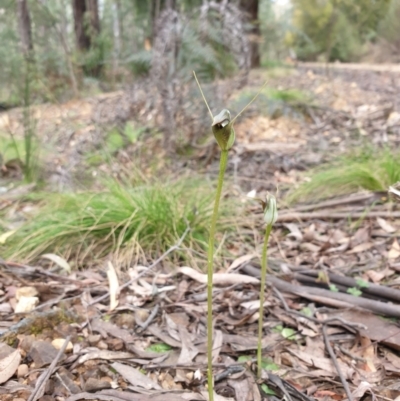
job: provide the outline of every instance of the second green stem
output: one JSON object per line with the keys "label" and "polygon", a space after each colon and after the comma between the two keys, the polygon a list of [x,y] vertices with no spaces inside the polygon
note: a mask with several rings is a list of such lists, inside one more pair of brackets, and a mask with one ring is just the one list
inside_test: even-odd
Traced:
{"label": "second green stem", "polygon": [[220,158],[220,166],[215,200],[211,223],[209,235],[207,272],[208,276],[207,283],[207,350],[208,372],[207,370],[208,383],[209,401],[213,401],[214,397],[213,388],[212,355],[213,339],[213,269],[214,249],[216,225],[220,200],[221,196],[223,183],[228,157],[228,150],[222,150]]}
{"label": "second green stem", "polygon": [[261,378],[262,368],[262,345],[263,323],[264,306],[265,292],[266,279],[267,269],[267,254],[269,237],[272,229],[272,224],[268,224],[266,228],[263,247],[262,251],[261,270],[260,296],[259,318],[258,333],[257,363],[257,374],[258,378]]}

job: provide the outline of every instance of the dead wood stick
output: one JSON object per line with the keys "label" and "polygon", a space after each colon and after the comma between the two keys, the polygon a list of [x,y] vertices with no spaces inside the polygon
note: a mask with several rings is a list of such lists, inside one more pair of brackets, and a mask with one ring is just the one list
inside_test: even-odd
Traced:
{"label": "dead wood stick", "polygon": [[[166,256],[180,247],[184,239],[190,230],[190,227],[188,226],[185,231],[179,239],[176,244],[171,247],[165,252],[155,261],[137,276],[133,278],[127,282],[121,285],[118,290],[120,293],[124,289],[128,287],[135,282],[140,278],[147,274],[163,260]],[[89,307],[106,299],[110,296],[110,292],[107,293],[93,300],[89,305]]]}
{"label": "dead wood stick", "polygon": [[[110,394],[94,393],[82,392],[84,393],[75,394],[67,398],[66,401],[90,400],[97,399],[95,400],[106,401],[127,401],[127,398],[121,398]],[[142,401],[148,401],[151,399],[146,397],[141,394],[137,394],[129,393],[130,398],[128,399],[131,401],[135,400]],[[137,395],[137,398],[133,398],[136,397]]]}
{"label": "dead wood stick", "polygon": [[307,220],[315,219],[328,220],[356,219],[365,218],[375,218],[379,217],[384,218],[400,218],[400,212],[373,211],[369,212],[368,211],[362,212],[333,213],[330,211],[322,211],[324,212],[288,213],[284,213],[280,214],[278,222],[285,222]]}
{"label": "dead wood stick", "polygon": [[47,381],[50,377],[54,371],[58,362],[63,354],[69,342],[71,337],[67,336],[62,346],[57,354],[55,358],[47,369],[43,372],[39,378],[33,391],[27,401],[35,401],[43,395],[44,388]]}
{"label": "dead wood stick", "polygon": [[157,314],[159,309],[159,305],[157,304],[153,309],[149,316],[148,317],[145,322],[141,322],[139,318],[137,316],[136,318],[136,322],[140,327],[141,328],[136,331],[137,333],[138,334],[143,333],[152,322]]}
{"label": "dead wood stick", "polygon": [[[349,294],[338,293],[323,289],[306,286],[300,286],[291,284],[273,276],[269,276],[269,282],[281,291],[295,294],[307,299],[316,300],[317,297],[319,302],[339,307],[337,305],[348,307],[356,307],[363,308],[378,314],[381,314],[392,317],[400,317],[400,309],[398,305],[393,305],[382,302],[353,296]],[[329,303],[330,299],[331,300],[336,302]]]}
{"label": "dead wood stick", "polygon": [[359,323],[355,323],[349,322],[341,318],[334,317],[322,320],[309,316],[305,315],[300,312],[292,310],[287,304],[283,296],[278,289],[274,287],[273,290],[278,297],[281,301],[285,311],[295,316],[301,317],[316,323],[326,325],[335,322],[340,322],[343,326],[358,329],[368,329],[365,325]]}
{"label": "dead wood stick", "polygon": [[312,210],[327,208],[333,207],[366,201],[379,199],[383,193],[377,192],[368,192],[370,193],[365,193],[353,195],[325,201],[315,204],[311,204],[301,205],[290,210],[286,211],[287,213],[306,212]]}
{"label": "dead wood stick", "polygon": [[324,340],[326,348],[335,367],[340,379],[349,401],[353,401],[352,393],[351,392],[348,384],[341,370],[339,365],[335,354],[330,344],[326,329],[326,325],[322,325],[322,333]]}
{"label": "dead wood stick", "polygon": [[[384,299],[389,301],[400,302],[400,291],[396,289],[390,288],[372,283],[368,283],[368,286],[360,289],[363,293],[372,295],[377,297],[380,299]],[[340,276],[340,275],[328,272],[329,282],[335,284],[349,288],[354,287],[358,287],[356,280],[350,277]],[[308,270],[302,271],[296,270],[296,273],[292,276],[300,282],[307,282],[307,276],[312,279],[318,277],[318,271],[314,271]],[[313,279],[314,283],[317,282]]]}

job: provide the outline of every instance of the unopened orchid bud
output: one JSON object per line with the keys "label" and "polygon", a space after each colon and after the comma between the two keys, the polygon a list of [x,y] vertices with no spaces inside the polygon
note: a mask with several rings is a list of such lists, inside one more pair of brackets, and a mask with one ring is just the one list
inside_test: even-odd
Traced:
{"label": "unopened orchid bud", "polygon": [[228,150],[233,146],[235,139],[235,132],[232,125],[231,120],[231,116],[229,110],[225,109],[213,118],[212,129],[214,135],[217,141],[219,146],[223,151]]}
{"label": "unopened orchid bud", "polygon": [[265,221],[267,225],[274,225],[278,218],[278,213],[276,199],[273,195],[268,194],[265,202],[263,202],[264,221]]}

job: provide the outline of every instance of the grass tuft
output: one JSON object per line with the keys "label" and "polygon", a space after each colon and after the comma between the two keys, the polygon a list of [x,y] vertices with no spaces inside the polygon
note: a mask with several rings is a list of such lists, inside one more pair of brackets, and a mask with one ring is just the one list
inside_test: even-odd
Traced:
{"label": "grass tuft", "polygon": [[[81,266],[112,253],[116,256],[123,266],[128,266],[132,263],[155,257],[176,243],[189,225],[191,229],[183,244],[193,252],[204,252],[207,244],[209,220],[212,213],[212,197],[213,191],[210,184],[196,179],[182,179],[175,182],[147,184],[133,188],[114,182],[108,184],[106,192],[87,192],[75,194],[43,194],[41,211],[17,231],[0,251],[6,258],[30,261],[47,252],[57,253]],[[225,221],[220,228],[228,228],[227,219]],[[182,252],[179,257],[187,257],[187,253]]]}
{"label": "grass tuft", "polygon": [[336,196],[344,195],[356,192],[360,190],[377,191],[386,191],[389,186],[400,180],[400,155],[385,149],[379,151],[365,150],[356,154],[351,154],[340,158],[334,163],[320,167],[312,172],[309,182],[302,183],[299,188],[288,194],[287,201],[291,203],[299,201],[315,201]]}

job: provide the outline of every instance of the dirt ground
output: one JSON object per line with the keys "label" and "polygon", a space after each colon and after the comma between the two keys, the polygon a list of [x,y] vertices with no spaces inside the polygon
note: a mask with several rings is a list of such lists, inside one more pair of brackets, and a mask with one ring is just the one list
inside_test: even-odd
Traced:
{"label": "dirt ground", "polygon": [[[215,274],[214,307],[214,373],[216,400],[346,400],[392,400],[400,398],[400,325],[400,278],[400,214],[396,205],[387,202],[387,193],[359,193],[318,203],[288,207],[282,202],[270,244],[267,296],[264,306],[263,374],[261,380],[256,378],[255,359],[259,297],[260,258],[263,231],[252,233],[257,245],[255,249],[238,241],[223,269]],[[27,265],[0,258],[0,400],[116,400],[206,400],[206,275],[188,266],[171,266],[162,255],[147,266],[132,266],[128,272],[121,272],[108,259],[96,268],[66,273],[44,267],[49,264]],[[303,64],[290,71],[252,71],[248,87],[256,91],[268,75],[270,86],[277,89],[296,89],[308,94],[311,100],[292,105],[272,117],[255,103],[236,125],[237,142],[231,153],[228,174],[234,186],[244,193],[254,189],[261,194],[299,185],[308,169],[366,144],[396,149],[400,138],[400,72],[398,66],[383,69]],[[47,180],[57,188],[74,187],[84,162],[84,154],[102,145],[100,127],[122,124],[130,117],[129,100],[125,93],[119,92],[59,105],[37,106],[34,111],[41,139],[58,152],[47,153]],[[201,171],[214,177],[218,168],[218,155],[208,145],[195,151],[195,163],[184,156],[176,160],[174,166]],[[0,113],[0,130],[21,134],[21,110]],[[114,168],[128,159],[127,151],[119,151]],[[14,200],[6,194],[0,202],[11,208]],[[53,268],[66,262],[52,256]],[[141,145],[140,140],[130,151],[134,154]],[[34,310],[23,309],[31,302]],[[147,152],[154,152],[149,144]]]}

